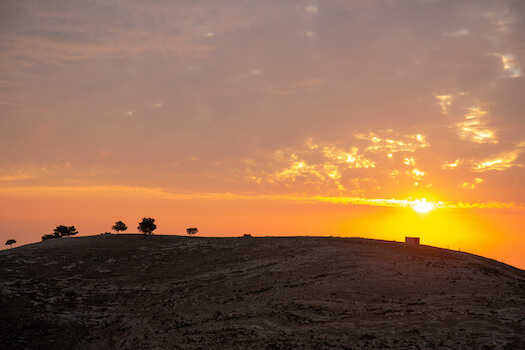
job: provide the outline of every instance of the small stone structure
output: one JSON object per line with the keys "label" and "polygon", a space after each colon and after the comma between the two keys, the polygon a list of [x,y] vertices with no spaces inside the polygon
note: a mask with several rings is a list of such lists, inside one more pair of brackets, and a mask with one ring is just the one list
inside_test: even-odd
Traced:
{"label": "small stone structure", "polygon": [[415,244],[419,245],[420,243],[420,238],[418,237],[405,237],[405,243]]}

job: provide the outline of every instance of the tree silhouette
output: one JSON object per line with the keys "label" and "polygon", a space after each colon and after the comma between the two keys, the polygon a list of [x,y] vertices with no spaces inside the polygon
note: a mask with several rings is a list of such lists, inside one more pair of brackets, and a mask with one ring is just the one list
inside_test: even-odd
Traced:
{"label": "tree silhouette", "polygon": [[152,233],[156,228],[157,227],[156,224],[154,224],[155,219],[151,218],[143,218],[142,222],[139,223],[138,230],[146,235],[151,235]]}
{"label": "tree silhouette", "polygon": [[115,224],[112,228],[117,234],[121,231],[126,231],[128,227],[121,221],[119,221],[115,223]]}
{"label": "tree silhouette", "polygon": [[75,228],[74,226],[70,226],[58,225],[54,230],[53,234],[55,237],[56,238],[68,236],[72,236],[78,234],[78,232]]}
{"label": "tree silhouette", "polygon": [[45,241],[51,239],[56,238],[58,237],[53,234],[46,234],[42,236],[42,241]]}
{"label": "tree silhouette", "polygon": [[187,234],[191,236],[192,235],[194,235],[198,233],[198,229],[196,228],[188,228],[187,230]]}
{"label": "tree silhouette", "polygon": [[16,242],[17,241],[13,239],[9,239],[5,244],[6,245],[10,245],[11,249],[12,248],[12,244],[15,244]]}

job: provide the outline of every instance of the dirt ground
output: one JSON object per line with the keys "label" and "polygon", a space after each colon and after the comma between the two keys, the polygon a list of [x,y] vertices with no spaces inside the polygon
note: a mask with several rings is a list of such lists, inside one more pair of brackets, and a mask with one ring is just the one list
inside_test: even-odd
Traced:
{"label": "dirt ground", "polygon": [[491,260],[469,254],[430,247],[355,238],[286,237],[206,238],[170,236],[105,235],[101,236],[55,239],[0,252],[0,349],[359,349],[363,348],[422,349],[525,349],[525,271]]}

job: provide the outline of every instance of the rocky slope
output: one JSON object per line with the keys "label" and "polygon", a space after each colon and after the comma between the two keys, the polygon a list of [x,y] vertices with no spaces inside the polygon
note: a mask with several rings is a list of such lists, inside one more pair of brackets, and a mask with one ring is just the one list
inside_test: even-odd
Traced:
{"label": "rocky slope", "polygon": [[491,260],[469,254],[429,247],[354,238],[291,237],[285,238],[202,238],[169,236],[106,235],[57,239],[0,252],[0,347],[4,349],[349,349],[372,348],[414,349],[423,348],[458,349],[525,349],[525,271]]}

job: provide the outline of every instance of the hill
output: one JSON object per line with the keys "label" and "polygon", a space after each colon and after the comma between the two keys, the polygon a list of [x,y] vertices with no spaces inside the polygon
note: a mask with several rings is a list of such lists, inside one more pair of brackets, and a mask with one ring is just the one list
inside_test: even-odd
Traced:
{"label": "hill", "polygon": [[4,349],[345,349],[371,348],[510,349],[525,349],[525,271],[483,257],[431,247],[354,238],[291,237],[245,238],[202,238],[171,236],[105,235],[101,236],[56,239],[0,252],[1,310],[0,346]]}

